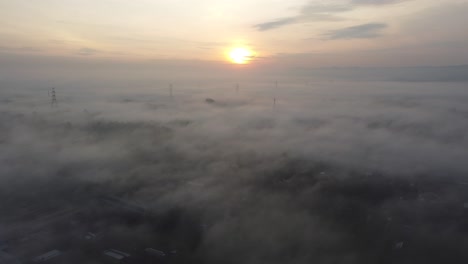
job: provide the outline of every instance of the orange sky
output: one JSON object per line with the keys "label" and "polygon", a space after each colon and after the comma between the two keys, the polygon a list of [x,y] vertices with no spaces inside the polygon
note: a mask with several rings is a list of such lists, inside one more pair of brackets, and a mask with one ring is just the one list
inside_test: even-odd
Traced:
{"label": "orange sky", "polygon": [[468,0],[358,0],[298,1],[260,0],[254,1],[202,0],[198,1],[184,0],[143,0],[135,1],[113,0],[82,0],[78,1],[48,0],[35,1],[25,0],[0,0],[0,56],[14,54],[26,56],[57,56],[75,58],[125,60],[182,60],[229,61],[226,55],[232,49],[242,47],[250,50],[256,55],[252,63],[261,65],[260,61],[313,67],[330,66],[406,66],[410,65],[459,64],[468,63],[468,34],[464,31],[467,23]]}

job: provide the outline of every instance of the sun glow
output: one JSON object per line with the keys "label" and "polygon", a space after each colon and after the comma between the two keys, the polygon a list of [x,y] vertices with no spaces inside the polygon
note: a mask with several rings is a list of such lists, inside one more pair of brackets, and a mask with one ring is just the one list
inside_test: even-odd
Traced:
{"label": "sun glow", "polygon": [[236,64],[246,64],[250,62],[253,58],[254,57],[254,53],[250,50],[246,48],[242,48],[238,47],[231,50],[230,50],[229,54],[229,58],[231,61],[232,62]]}

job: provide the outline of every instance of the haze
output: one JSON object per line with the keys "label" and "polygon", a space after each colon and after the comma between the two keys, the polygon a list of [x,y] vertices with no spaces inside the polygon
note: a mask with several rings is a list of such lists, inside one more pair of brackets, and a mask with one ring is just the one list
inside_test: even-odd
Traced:
{"label": "haze", "polygon": [[247,264],[270,263],[363,264],[467,263],[468,259],[468,89],[468,36],[466,32],[468,1],[403,0],[265,1],[166,1],[82,0],[0,1],[0,213],[0,264],[105,263],[147,264],[200,263]]}

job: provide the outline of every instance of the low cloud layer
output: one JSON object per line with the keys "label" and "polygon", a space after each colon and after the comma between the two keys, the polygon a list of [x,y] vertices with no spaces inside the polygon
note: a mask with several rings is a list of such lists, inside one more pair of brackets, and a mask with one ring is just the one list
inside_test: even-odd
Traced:
{"label": "low cloud layer", "polygon": [[[47,88],[36,85],[6,88],[1,97],[0,114],[1,173],[0,204],[10,213],[0,218],[0,236],[11,237],[16,229],[41,237],[37,232],[47,219],[27,217],[57,208],[70,210],[83,207],[88,209],[80,217],[89,223],[90,214],[99,214],[101,220],[84,227],[105,233],[101,244],[128,252],[135,248],[156,247],[166,252],[177,251],[174,263],[396,263],[421,263],[462,262],[468,258],[465,251],[467,186],[467,93],[463,84],[412,83],[363,83],[303,82],[279,80],[279,89],[272,89],[272,82],[243,82],[237,91],[231,82],[206,82],[198,87],[174,83],[172,97],[166,85],[140,86],[135,82],[123,89],[102,83],[87,83],[74,87],[56,87],[59,108],[51,108]],[[84,253],[74,253],[75,245],[64,242],[75,232],[90,232],[75,226],[64,232],[51,233],[38,245],[26,248],[34,252],[64,243],[63,249],[77,260],[85,258]],[[120,221],[110,207],[118,198],[149,212],[145,221]],[[213,98],[214,103],[206,103],[206,98]],[[96,199],[103,196],[116,198]]]}

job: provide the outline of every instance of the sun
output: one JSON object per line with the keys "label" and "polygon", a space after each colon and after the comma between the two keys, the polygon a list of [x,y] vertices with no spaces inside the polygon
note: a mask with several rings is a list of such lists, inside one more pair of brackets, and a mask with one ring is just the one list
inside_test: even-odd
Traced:
{"label": "sun", "polygon": [[229,58],[231,61],[232,62],[236,64],[246,64],[250,62],[253,58],[254,57],[254,53],[250,50],[246,48],[236,47],[238,48],[233,48],[233,49],[229,51]]}

